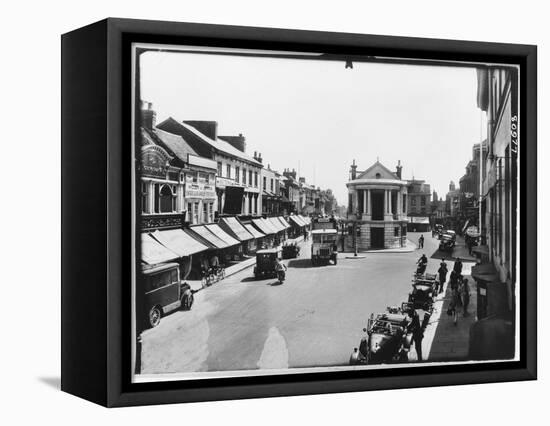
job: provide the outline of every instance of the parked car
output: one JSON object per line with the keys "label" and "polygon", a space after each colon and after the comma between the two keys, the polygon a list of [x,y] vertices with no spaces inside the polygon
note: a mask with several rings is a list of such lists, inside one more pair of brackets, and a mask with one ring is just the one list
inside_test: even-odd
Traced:
{"label": "parked car", "polygon": [[452,253],[456,243],[456,236],[454,236],[446,232],[446,233],[442,234],[440,239],[439,248],[440,251],[446,251]]}
{"label": "parked car", "polygon": [[168,263],[148,267],[142,271],[143,275],[143,309],[147,325],[151,327],[159,326],[162,316],[180,308],[187,309],[191,309],[194,299],[190,286],[186,283],[180,282],[179,267],[178,263]]}

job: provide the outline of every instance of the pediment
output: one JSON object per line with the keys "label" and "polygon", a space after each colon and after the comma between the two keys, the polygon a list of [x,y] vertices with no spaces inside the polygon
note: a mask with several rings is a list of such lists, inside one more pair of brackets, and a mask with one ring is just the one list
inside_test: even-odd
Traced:
{"label": "pediment", "polygon": [[396,174],[379,162],[377,162],[363,172],[358,176],[358,179],[378,179],[399,180]]}

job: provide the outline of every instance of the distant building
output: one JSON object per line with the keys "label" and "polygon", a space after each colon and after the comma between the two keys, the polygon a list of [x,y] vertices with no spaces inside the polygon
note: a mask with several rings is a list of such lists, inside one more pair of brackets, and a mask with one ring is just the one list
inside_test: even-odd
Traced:
{"label": "distant building", "polygon": [[431,194],[430,185],[426,184],[424,180],[419,180],[414,178],[407,181],[407,190],[409,202],[407,212],[408,216],[428,216],[431,211]]}
{"label": "distant building", "polygon": [[274,170],[272,170],[269,164],[261,170],[262,203],[262,214],[267,215],[279,214],[283,213],[282,200],[282,196],[280,190],[280,174]]}
{"label": "distant building", "polygon": [[461,178],[459,182],[460,192],[459,208],[464,220],[467,220],[469,224],[477,224],[479,213],[480,176],[480,171],[479,167],[480,161],[480,148],[483,152],[483,156],[486,156],[487,146],[486,140],[479,144],[474,144],[472,150],[472,158],[466,166],[465,174]]}
{"label": "distant building", "polygon": [[350,170],[350,177],[347,186],[349,195],[348,214],[348,223],[352,229],[351,235],[347,238],[346,243],[351,249],[364,250],[382,248],[403,247],[406,242],[408,202],[408,182],[401,179],[401,165],[398,164],[396,172],[392,172],[378,161],[366,170],[361,172],[358,171],[354,161]]}

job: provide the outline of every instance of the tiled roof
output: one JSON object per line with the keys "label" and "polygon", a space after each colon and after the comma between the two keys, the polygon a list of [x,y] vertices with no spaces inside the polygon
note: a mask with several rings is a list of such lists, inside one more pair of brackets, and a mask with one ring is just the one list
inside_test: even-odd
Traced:
{"label": "tiled roof", "polygon": [[216,150],[231,156],[239,158],[255,165],[259,167],[263,167],[263,164],[234,147],[229,143],[218,138],[214,140],[209,137],[205,135],[194,127],[186,123],[178,121],[171,117],[170,117],[158,126],[161,126],[168,121],[171,124],[177,123],[177,125],[192,133],[199,138],[208,145]]}
{"label": "tiled roof", "polygon": [[188,154],[194,155],[198,155],[196,151],[180,136],[164,131],[160,129],[155,129],[151,131],[168,149],[182,161],[187,162]]}

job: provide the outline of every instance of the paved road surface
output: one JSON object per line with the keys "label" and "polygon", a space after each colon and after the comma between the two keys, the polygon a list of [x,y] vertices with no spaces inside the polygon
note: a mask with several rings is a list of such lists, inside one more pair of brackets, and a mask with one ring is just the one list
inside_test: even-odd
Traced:
{"label": "paved road surface", "polygon": [[[347,259],[340,253],[338,265],[312,267],[309,258],[309,245],[302,247],[302,258],[284,261],[288,265],[287,278],[283,285],[277,285],[276,279],[253,280],[250,268],[196,294],[195,304],[190,312],[179,311],[164,318],[159,326],[142,333],[142,373],[163,373],[319,366],[346,365],[353,347],[357,346],[370,313],[384,311],[387,306],[398,305],[407,298],[416,261],[423,251],[430,258],[437,248],[438,242],[425,232],[425,249],[407,253],[367,253],[363,259]],[[429,259],[428,272],[435,273],[439,263],[437,259]],[[409,238],[416,243],[419,234],[410,233]]]}

